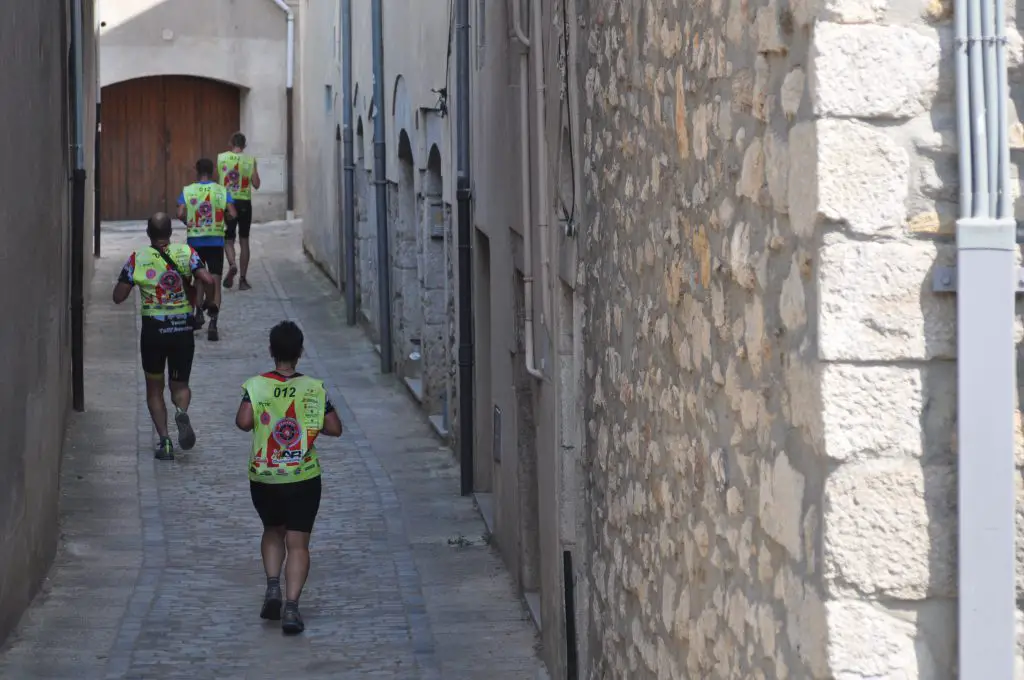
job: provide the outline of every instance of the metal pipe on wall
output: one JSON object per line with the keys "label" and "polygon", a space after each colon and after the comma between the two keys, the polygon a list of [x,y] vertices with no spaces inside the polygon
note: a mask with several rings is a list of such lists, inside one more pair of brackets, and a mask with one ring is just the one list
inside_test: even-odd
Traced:
{"label": "metal pipe on wall", "polygon": [[545,374],[536,367],[535,356],[534,327],[534,298],[533,229],[532,221],[530,132],[528,54],[531,42],[522,29],[520,0],[510,0],[512,5],[513,33],[523,48],[519,55],[520,141],[521,202],[524,248],[524,321],[525,365],[528,374],[537,379],[543,379]]}
{"label": "metal pipe on wall", "polygon": [[287,219],[294,219],[294,95],[293,95],[295,51],[294,22],[294,14],[285,0],[272,0],[286,15],[287,24],[286,51],[286,147]]}
{"label": "metal pipe on wall", "polygon": [[472,494],[474,489],[474,358],[472,277],[473,273],[471,240],[473,236],[471,216],[470,128],[469,13],[469,0],[456,0],[456,65],[457,183],[456,187],[458,232],[458,313],[459,343],[458,355],[459,375],[459,411],[460,487],[463,496]]}
{"label": "metal pipe on wall", "polygon": [[102,114],[99,88],[97,88],[96,120],[94,144],[94,206],[93,251],[94,257],[101,257],[101,167],[101,126]]}
{"label": "metal pipe on wall", "polygon": [[382,0],[372,0],[372,23],[374,94],[374,182],[376,190],[378,281],[379,307],[379,332],[381,367],[382,373],[390,373],[393,369],[393,358],[389,232],[387,211],[386,147],[385,136],[386,115],[384,77],[383,16]]}
{"label": "metal pipe on wall", "polygon": [[342,71],[343,107],[343,125],[342,129],[344,176],[344,197],[342,221],[343,225],[345,250],[346,294],[346,317],[349,326],[355,326],[357,322],[355,227],[355,189],[354,180],[355,166],[353,136],[353,104],[352,100],[353,82],[352,41],[352,0],[341,0],[342,28],[342,46],[343,64]]}
{"label": "metal pipe on wall", "polygon": [[999,0],[955,0],[954,9],[961,195],[960,216],[956,228],[957,251],[956,284],[957,299],[958,519],[958,639],[959,677],[965,680],[1012,680],[1015,666],[1015,454],[1014,431],[1016,360],[1014,332],[1016,277],[1016,227],[1009,201],[1009,155],[1006,110],[1005,16]]}
{"label": "metal pipe on wall", "polygon": [[549,223],[550,203],[548,174],[549,170],[546,140],[545,102],[546,98],[546,89],[544,73],[543,24],[541,0],[531,0],[532,27],[531,32],[534,41],[531,47],[536,91],[534,136],[536,144],[537,180],[538,193],[537,204],[537,227],[540,244],[542,299],[541,325],[546,329],[552,321],[551,304],[551,290],[549,246],[550,242]]}
{"label": "metal pipe on wall", "polygon": [[71,298],[72,350],[72,400],[74,411],[84,411],[84,306],[85,202],[86,175],[84,142],[85,138],[85,109],[83,0],[71,0],[72,20],[72,43],[73,67],[70,76],[73,82],[74,100],[73,104],[74,114],[74,167],[72,175],[71,208]]}

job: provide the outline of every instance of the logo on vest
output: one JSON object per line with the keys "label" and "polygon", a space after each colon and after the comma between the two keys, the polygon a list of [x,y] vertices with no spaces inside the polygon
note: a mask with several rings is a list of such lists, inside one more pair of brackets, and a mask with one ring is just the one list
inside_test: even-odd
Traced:
{"label": "logo on vest", "polygon": [[158,286],[162,291],[172,292],[176,291],[181,287],[182,281],[181,277],[176,271],[168,270],[161,275],[158,282]]}
{"label": "logo on vest", "polygon": [[297,420],[293,418],[284,418],[277,422],[273,430],[272,436],[282,449],[290,452],[295,449],[301,438],[302,430]]}

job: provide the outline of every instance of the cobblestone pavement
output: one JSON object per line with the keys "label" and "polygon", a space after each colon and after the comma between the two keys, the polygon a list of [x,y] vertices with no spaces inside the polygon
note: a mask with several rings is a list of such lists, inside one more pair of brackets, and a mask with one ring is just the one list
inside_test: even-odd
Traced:
{"label": "cobblestone pavement", "polygon": [[[278,224],[254,229],[253,291],[226,291],[219,344],[198,335],[191,413],[200,440],[195,449],[169,463],[152,459],[154,436],[144,403],[142,378],[138,363],[136,314],[132,305],[113,306],[108,295],[120,263],[146,236],[132,227],[108,231],[94,281],[88,319],[87,412],[72,419],[62,471],[61,547],[42,591],[0,653],[0,679],[147,679],[349,678],[530,680],[545,676],[536,655],[536,634],[498,557],[486,543],[483,524],[471,501],[458,496],[458,469],[450,451],[439,446],[428,425],[392,376],[379,376],[377,355],[360,330],[347,327],[340,295],[301,252],[297,228]],[[249,500],[246,474],[247,436],[232,426],[243,379],[268,368],[267,331],[283,317],[298,321],[307,335],[304,371],[325,379],[347,430],[341,439],[322,441],[325,492],[311,547],[312,572],[301,602],[307,628],[302,637],[284,638],[278,625],[257,618],[265,583],[259,559],[260,525]]]}

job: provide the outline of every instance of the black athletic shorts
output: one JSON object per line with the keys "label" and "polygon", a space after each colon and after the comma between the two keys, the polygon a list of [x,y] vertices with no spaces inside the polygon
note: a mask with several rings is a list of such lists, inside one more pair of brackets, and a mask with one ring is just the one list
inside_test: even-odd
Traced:
{"label": "black athletic shorts", "polygon": [[321,497],[321,476],[299,482],[281,483],[264,483],[250,481],[250,490],[252,501],[264,527],[279,527],[284,526],[287,530],[305,533],[311,533],[319,509]]}
{"label": "black athletic shorts", "polygon": [[243,239],[249,239],[252,221],[252,204],[250,200],[235,199],[234,205],[238,214],[237,220],[229,217],[227,220],[226,240],[231,241],[235,240],[236,236],[236,229],[238,236]]}
{"label": "black athletic shorts", "polygon": [[223,246],[196,246],[194,249],[204,263],[209,272],[214,276],[220,276],[223,274],[225,253]]}
{"label": "black athletic shorts", "polygon": [[169,380],[174,382],[187,383],[190,377],[195,349],[193,330],[190,317],[185,317],[179,322],[161,322],[149,319],[143,319],[141,335],[141,359],[144,372],[150,377],[163,376],[166,370]]}

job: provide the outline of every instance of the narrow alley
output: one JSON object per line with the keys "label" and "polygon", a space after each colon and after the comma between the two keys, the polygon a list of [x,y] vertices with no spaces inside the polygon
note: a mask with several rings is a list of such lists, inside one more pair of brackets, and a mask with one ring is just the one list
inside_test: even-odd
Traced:
{"label": "narrow alley", "polygon": [[[86,412],[73,417],[61,471],[61,534],[57,557],[41,592],[0,651],[0,678],[93,679],[375,678],[530,679],[542,676],[535,630],[471,500],[459,495],[458,467],[393,376],[380,376],[378,355],[359,328],[345,326],[343,303],[335,288],[302,253],[300,231],[283,223],[254,227],[252,291],[226,292],[219,344],[198,333],[191,410],[199,439],[196,448],[171,462],[156,461],[139,360],[136,304],[111,305],[110,290],[122,261],[147,238],[141,227],[104,228],[103,257],[96,262],[87,317]],[[258,617],[265,583],[259,556],[260,524],[250,502],[246,472],[247,437],[232,424],[244,378],[268,369],[267,331],[284,317],[298,322],[306,334],[306,355],[299,368],[324,379],[345,425],[343,438],[321,443],[325,492],[311,547],[312,569],[302,604],[307,630],[298,638],[283,637],[279,626]]]}

